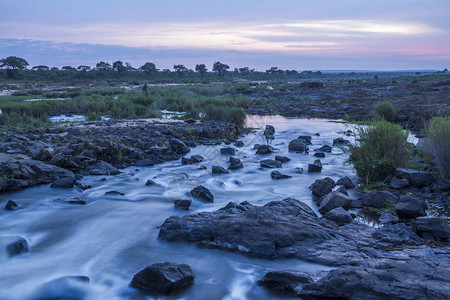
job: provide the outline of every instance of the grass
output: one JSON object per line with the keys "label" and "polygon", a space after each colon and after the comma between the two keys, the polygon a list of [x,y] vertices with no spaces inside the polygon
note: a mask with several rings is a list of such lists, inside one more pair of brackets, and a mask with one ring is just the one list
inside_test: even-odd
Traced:
{"label": "grass", "polygon": [[426,132],[426,136],[424,145],[425,149],[431,156],[435,165],[443,178],[450,178],[450,117],[448,116],[442,117],[438,116],[431,119],[427,127]]}
{"label": "grass", "polygon": [[389,122],[394,122],[396,117],[396,108],[390,103],[386,101],[384,101],[376,104],[374,108],[376,116],[379,119],[384,119]]}
{"label": "grass", "polygon": [[347,150],[349,154],[348,162],[353,164],[359,176],[365,179],[366,183],[379,181],[383,181],[399,167],[408,167],[412,150],[411,144],[407,142],[409,132],[402,129],[400,125],[391,123],[384,120],[373,121],[372,125],[366,126],[360,126],[357,130],[357,142],[350,145]]}

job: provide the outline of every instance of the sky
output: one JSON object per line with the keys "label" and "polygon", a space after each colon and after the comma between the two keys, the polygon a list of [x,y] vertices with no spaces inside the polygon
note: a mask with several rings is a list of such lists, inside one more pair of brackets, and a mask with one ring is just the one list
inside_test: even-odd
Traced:
{"label": "sky", "polygon": [[0,59],[13,55],[26,59],[31,65],[63,66],[94,65],[100,61],[124,61],[137,68],[147,62],[154,62],[159,69],[172,69],[174,64],[183,64],[189,68],[194,68],[196,64],[203,63],[210,69],[215,61],[226,63],[232,68],[248,67],[261,71],[276,66],[282,69],[307,70],[412,70],[431,69],[440,70],[450,67],[450,0],[226,0],[0,0]]}

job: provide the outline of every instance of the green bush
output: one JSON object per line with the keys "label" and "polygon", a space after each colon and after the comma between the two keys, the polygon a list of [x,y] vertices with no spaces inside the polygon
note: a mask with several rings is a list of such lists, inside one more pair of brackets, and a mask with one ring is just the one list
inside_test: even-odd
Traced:
{"label": "green bush", "polygon": [[228,122],[233,124],[239,127],[243,127],[245,122],[246,114],[242,108],[236,107],[217,106],[212,104],[205,107],[205,115],[204,120],[212,120],[222,122]]}
{"label": "green bush", "polygon": [[362,126],[357,129],[357,139],[355,144],[351,144],[348,149],[349,157],[346,162],[353,163],[358,175],[366,180],[366,183],[378,181],[382,181],[394,172],[397,167],[408,167],[410,157],[412,152],[412,148],[411,144],[407,142],[409,132],[402,129],[400,125],[388,122],[384,120],[373,121],[371,126]]}
{"label": "green bush", "polygon": [[396,114],[396,108],[390,103],[386,101],[384,101],[376,104],[374,109],[376,114],[377,118],[382,119],[384,119],[389,122],[393,122],[395,120]]}
{"label": "green bush", "polygon": [[450,178],[450,116],[444,117],[435,117],[430,121],[426,130],[426,136],[424,145],[427,152],[432,156],[437,167],[441,174],[445,178]]}

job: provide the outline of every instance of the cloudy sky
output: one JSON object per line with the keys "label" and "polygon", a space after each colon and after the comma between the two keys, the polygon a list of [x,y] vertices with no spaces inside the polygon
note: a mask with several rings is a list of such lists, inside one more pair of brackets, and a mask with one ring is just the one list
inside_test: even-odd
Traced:
{"label": "cloudy sky", "polygon": [[25,58],[31,66],[41,64],[60,67],[66,65],[76,66],[83,64],[94,66],[97,62],[121,60],[137,67],[148,61],[153,62],[160,68],[172,68],[174,64],[183,64],[192,69],[198,63],[205,63],[210,69],[213,62],[218,60],[234,67],[247,67],[264,70],[276,65],[282,69],[311,70],[391,70],[443,69],[450,67],[450,0],[213,0],[0,0],[0,58],[13,55]]}

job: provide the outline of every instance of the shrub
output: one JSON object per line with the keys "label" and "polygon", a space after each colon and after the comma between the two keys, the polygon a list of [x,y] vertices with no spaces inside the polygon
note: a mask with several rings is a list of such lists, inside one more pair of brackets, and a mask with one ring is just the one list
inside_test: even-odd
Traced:
{"label": "shrub", "polygon": [[350,144],[348,149],[349,155],[347,162],[353,163],[358,175],[366,180],[366,183],[383,180],[394,172],[397,167],[408,167],[410,157],[412,150],[411,144],[407,142],[409,132],[402,129],[400,125],[388,122],[384,120],[373,121],[371,126],[362,126],[357,129],[357,139],[355,144]]}
{"label": "shrub", "polygon": [[445,117],[435,117],[430,121],[426,130],[426,136],[424,145],[427,152],[432,156],[437,167],[443,177],[450,178],[450,116]]}
{"label": "shrub", "polygon": [[392,122],[395,120],[396,114],[396,108],[390,103],[386,101],[382,101],[384,102],[380,102],[374,107],[377,118],[381,119],[385,119],[387,121]]}

